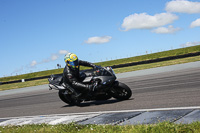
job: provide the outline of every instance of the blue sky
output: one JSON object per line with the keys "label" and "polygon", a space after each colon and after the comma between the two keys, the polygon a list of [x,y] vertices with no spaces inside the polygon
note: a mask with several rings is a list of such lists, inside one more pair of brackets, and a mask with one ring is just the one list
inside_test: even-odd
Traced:
{"label": "blue sky", "polygon": [[57,64],[65,65],[63,58],[67,52],[75,53],[80,59],[92,62],[98,62],[146,54],[146,52],[151,53],[195,45],[200,45],[200,0],[155,0],[153,1],[147,0],[64,0],[0,0],[0,60],[1,62],[0,77],[8,76],[33,72],[56,68]]}

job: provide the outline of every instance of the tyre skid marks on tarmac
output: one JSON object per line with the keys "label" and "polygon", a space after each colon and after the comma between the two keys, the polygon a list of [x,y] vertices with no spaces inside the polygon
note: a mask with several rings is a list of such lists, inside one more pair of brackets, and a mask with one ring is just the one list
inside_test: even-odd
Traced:
{"label": "tyre skid marks on tarmac", "polygon": [[193,84],[200,84],[200,80],[196,79],[192,80],[185,80],[180,82],[180,80],[178,81],[164,82],[160,83],[152,82],[154,83],[144,84],[140,83],[142,84],[135,84],[133,83],[134,84],[129,84],[125,83],[132,88],[140,89],[147,88],[159,87],[172,86],[182,85]]}
{"label": "tyre skid marks on tarmac", "polygon": [[170,88],[174,87],[173,88],[176,86],[185,85],[190,86],[192,84],[199,84],[200,86],[200,81],[193,81],[189,82],[186,82],[173,84],[169,84],[163,85],[164,84],[158,85],[155,84],[154,86],[146,87],[136,87],[130,86],[130,88],[135,88],[134,90],[132,89],[132,91],[141,90],[145,89],[158,88],[169,87]]}
{"label": "tyre skid marks on tarmac", "polygon": [[[131,84],[135,87],[147,86],[157,84],[163,84],[163,83],[167,84],[176,83],[177,81],[179,82],[183,82],[185,83],[192,80],[193,81],[199,79],[195,77],[198,77],[200,76],[200,73],[193,73],[195,74],[183,75],[179,77],[180,76],[174,76],[159,78],[154,78],[142,80],[136,81],[126,82],[126,84]],[[192,78],[190,77],[194,77],[194,78]],[[199,80],[198,82],[200,82]]]}
{"label": "tyre skid marks on tarmac", "polygon": [[200,106],[196,106],[196,107],[164,108],[154,109],[132,110],[113,111],[97,112],[90,112],[78,114],[60,114],[56,115],[36,116],[19,117],[13,118],[0,118],[0,126],[15,125],[37,124],[43,124],[43,123],[52,125],[61,124],[67,124],[72,122],[76,122],[78,124],[101,124],[122,125],[126,125],[147,124],[153,124],[165,121],[173,122],[178,124],[179,123],[188,124],[196,121],[200,121]]}

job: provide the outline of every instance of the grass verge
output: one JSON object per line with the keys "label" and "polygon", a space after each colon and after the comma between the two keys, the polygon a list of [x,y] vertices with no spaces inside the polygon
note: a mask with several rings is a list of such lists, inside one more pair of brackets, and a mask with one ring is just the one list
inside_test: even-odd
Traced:
{"label": "grass verge", "polygon": [[[110,66],[122,64],[131,63],[136,62],[149,60],[161,58],[173,56],[182,55],[190,53],[193,53],[200,52],[200,45],[196,46],[194,46],[190,47],[177,49],[166,51],[155,53],[144,55],[133,57],[120,59],[108,61],[103,62],[95,63],[97,65],[106,66]],[[26,74],[14,76],[0,78],[0,82],[12,81],[16,80],[27,79],[38,77],[52,75],[50,74],[55,74],[62,73],[63,69],[55,69],[53,70],[49,70],[45,71],[37,72]]]}
{"label": "grass verge", "polygon": [[54,133],[78,133],[76,132],[83,133],[199,133],[200,131],[200,122],[195,122],[191,124],[176,124],[168,122],[161,122],[163,123],[144,125],[127,125],[123,126],[115,125],[78,125],[73,123],[69,124],[67,124],[53,125],[55,126],[43,124],[39,125],[32,125],[14,126],[10,126],[0,127],[0,132],[3,133],[29,133],[35,132],[38,133],[43,133],[47,132]]}
{"label": "grass verge", "polygon": [[200,56],[195,56],[197,57],[190,57],[181,59],[177,59],[168,61],[164,61],[155,63],[146,64],[142,65],[138,65],[134,66],[126,67],[114,69],[115,73],[118,73],[127,72],[140,70],[152,68],[159,67],[167,66],[172,65],[187,63],[192,62],[200,61]]}
{"label": "grass verge", "polygon": [[[200,61],[200,56],[196,56],[194,57],[190,57],[182,59],[179,59],[167,61],[160,62],[147,64],[139,65],[127,67],[114,69],[115,73],[120,73],[132,71],[147,69],[152,68],[166,66],[185,63],[191,62]],[[33,86],[47,84],[48,82],[48,80],[46,79],[42,79],[40,80],[36,80],[25,82],[9,84],[0,85],[0,91],[4,90],[8,90],[13,89],[20,88]]]}
{"label": "grass verge", "polygon": [[41,80],[36,80],[24,82],[16,83],[8,84],[0,85],[0,91],[14,89],[27,87],[40,85],[47,84],[48,84],[48,80],[46,79],[39,79]]}

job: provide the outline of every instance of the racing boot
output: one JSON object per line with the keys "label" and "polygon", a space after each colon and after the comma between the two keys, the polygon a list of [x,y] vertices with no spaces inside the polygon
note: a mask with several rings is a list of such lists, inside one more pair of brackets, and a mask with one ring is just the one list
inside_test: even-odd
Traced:
{"label": "racing boot", "polygon": [[72,93],[72,96],[77,99],[78,98],[83,94],[81,93],[70,86],[69,84],[65,83],[63,85],[64,87],[69,89]]}

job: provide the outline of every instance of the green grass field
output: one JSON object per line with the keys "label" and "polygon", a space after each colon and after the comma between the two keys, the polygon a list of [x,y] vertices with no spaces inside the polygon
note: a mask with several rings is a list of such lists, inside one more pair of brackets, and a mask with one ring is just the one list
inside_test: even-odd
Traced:
{"label": "green grass field", "polygon": [[[148,64],[139,65],[127,67],[114,69],[115,73],[119,73],[133,71],[141,70],[146,69],[158,67],[166,66],[170,65],[186,63],[191,62],[200,61],[200,56],[196,56],[194,57],[190,57],[182,59],[179,59],[167,61],[160,62]],[[28,87],[33,86],[41,85],[46,84],[48,84],[48,80],[46,79],[42,79],[40,80],[36,80],[24,82],[8,84],[0,85],[0,91],[5,90],[20,88]]]}
{"label": "green grass field", "polygon": [[[111,66],[115,65],[128,63],[142,61],[154,59],[166,57],[180,55],[182,55],[190,53],[200,52],[200,45],[196,46],[195,46],[184,48],[172,50],[161,52],[150,54],[139,56],[134,57],[126,58],[115,60],[107,61],[103,62],[95,63],[96,65],[107,66]],[[15,76],[6,77],[0,78],[0,82],[11,81],[16,80],[27,79],[37,77],[46,76],[48,75],[62,73],[63,69],[53,69],[55,70],[50,70],[38,72],[26,74]],[[84,69],[83,67],[82,69]]]}
{"label": "green grass field", "polygon": [[[96,63],[96,65],[106,66],[110,66],[115,65],[128,63],[133,62],[143,61],[148,60],[160,58],[167,57],[171,56],[180,55],[191,53],[200,52],[200,45],[196,46],[184,48],[173,50],[156,53],[140,56],[133,57],[116,60],[108,61],[104,62]],[[200,61],[200,56],[194,56],[196,57],[191,57],[179,59],[172,60],[168,61],[164,61],[155,63],[146,64],[133,66],[120,68],[114,69],[115,73],[119,73],[133,71],[151,68],[165,66],[177,64],[186,63],[191,62]],[[3,82],[16,80],[27,79],[36,77],[47,76],[53,74],[58,74],[63,72],[63,69],[54,69],[52,70],[44,71],[26,74],[15,76],[0,78],[0,82]],[[0,91],[3,90],[13,89],[26,87],[39,85],[46,84],[48,83],[47,79],[40,79],[42,80],[37,80],[25,82],[1,85],[0,86]],[[85,67],[81,67],[81,69],[86,69]]]}
{"label": "green grass field", "polygon": [[[200,122],[195,122],[191,124],[176,124],[168,122],[161,122],[163,123],[144,125],[127,125],[123,126],[115,125],[78,125],[74,123],[69,124],[51,125],[42,124],[40,125],[34,125],[12,126],[0,126],[0,133],[34,133],[32,132],[41,133],[45,132],[56,133],[78,133],[76,132],[85,133],[152,133],[191,133],[200,133]],[[104,62],[96,63],[97,65],[106,66],[110,66],[114,65],[140,61],[160,58],[177,55],[181,55],[183,54],[199,52],[200,50],[200,46],[195,46],[193,47],[185,48],[181,49],[173,50],[140,56],[129,58],[123,59]],[[122,68],[114,69],[115,73],[120,73],[124,72],[133,71],[158,67],[186,63],[191,62],[200,61],[200,56],[194,56],[196,57],[191,57],[180,59],[171,60],[154,63],[139,65],[127,67]],[[53,74],[62,73],[63,69],[55,69],[53,70],[45,71],[27,74],[15,76],[10,77],[0,78],[0,82],[10,81],[14,80],[25,79],[36,77],[44,76]],[[47,79],[40,79],[42,80],[37,80],[20,83],[16,83],[10,84],[0,85],[0,90],[4,90],[11,89],[26,87],[40,85],[48,83]]]}
{"label": "green grass field", "polygon": [[191,124],[176,124],[168,122],[163,122],[158,124],[140,125],[127,125],[123,126],[115,125],[78,125],[73,123],[69,124],[53,125],[48,125],[44,124],[40,125],[31,125],[15,126],[11,126],[1,127],[0,125],[0,133],[199,133],[200,131],[200,122],[195,122]]}

